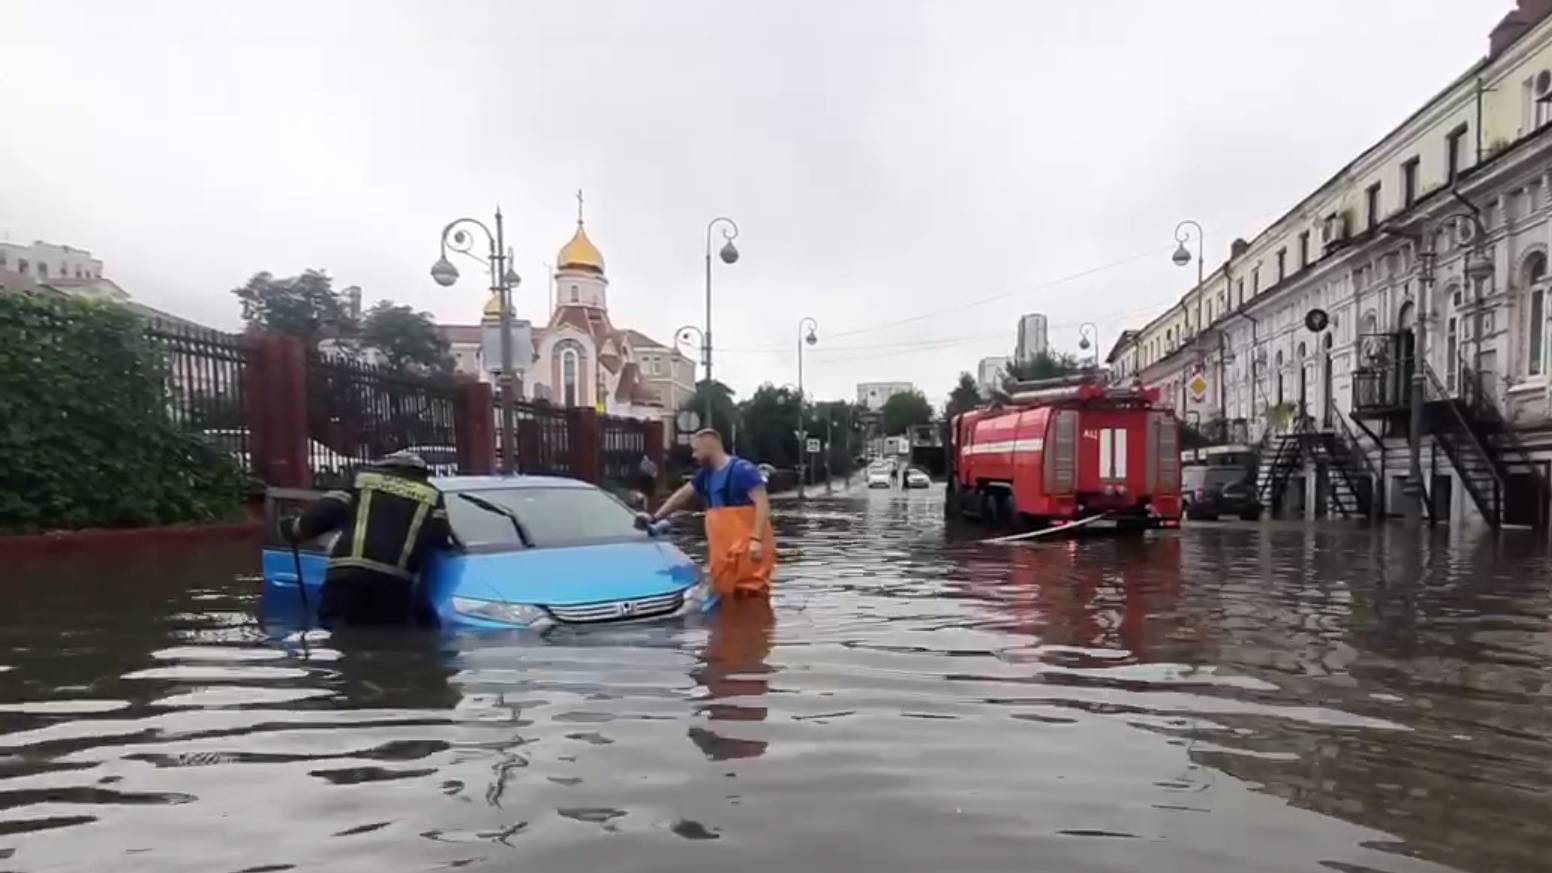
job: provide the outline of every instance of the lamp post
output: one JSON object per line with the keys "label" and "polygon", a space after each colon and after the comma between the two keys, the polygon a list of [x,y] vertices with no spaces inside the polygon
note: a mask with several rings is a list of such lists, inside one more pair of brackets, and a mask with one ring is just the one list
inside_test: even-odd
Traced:
{"label": "lamp post", "polygon": [[806,499],[806,474],[808,466],[806,423],[806,394],[804,388],[803,352],[805,344],[811,346],[817,344],[817,321],[811,317],[804,317],[798,323],[798,382],[799,426],[798,434],[800,499]]}
{"label": "lamp post", "polygon": [[492,283],[491,290],[498,299],[500,306],[499,330],[499,353],[501,368],[499,373],[500,403],[502,419],[501,440],[502,473],[513,476],[517,471],[515,460],[515,397],[513,387],[512,310],[511,293],[522,281],[510,264],[511,256],[505,245],[502,215],[498,206],[494,218],[494,231],[479,220],[467,217],[456,219],[445,226],[441,236],[441,254],[430,270],[432,278],[440,287],[451,287],[459,279],[459,271],[448,258],[449,250],[473,257],[472,250],[476,240],[469,227],[477,228],[484,233],[488,244],[487,260]]}
{"label": "lamp post", "polygon": [[1097,326],[1091,322],[1085,322],[1079,325],[1080,339],[1078,344],[1080,351],[1087,352],[1091,347],[1093,350],[1093,366],[1097,371],[1099,362],[1098,357],[1098,337]]}
{"label": "lamp post", "polygon": [[[692,334],[699,338],[699,345],[703,352],[707,348],[705,331],[693,325],[685,325],[675,330],[675,351],[679,344],[687,341]],[[702,427],[711,427],[712,411],[712,402],[709,369],[708,371],[706,388],[702,395],[704,420]]]}
{"label": "lamp post", "polygon": [[[702,333],[702,342],[706,382],[710,383],[713,377],[712,312],[712,298],[713,276],[712,261],[713,231],[720,229],[724,242],[717,254],[724,264],[733,265],[739,258],[739,252],[734,242],[739,232],[737,224],[732,219],[718,216],[708,223],[706,233],[705,266],[705,324]],[[704,423],[704,427],[712,427],[709,405],[707,411],[708,420]]]}
{"label": "lamp post", "polygon": [[1203,252],[1204,231],[1199,223],[1189,218],[1179,223],[1174,231],[1178,245],[1172,256],[1173,263],[1181,268],[1192,262],[1192,255],[1186,245],[1192,237],[1187,229],[1194,229],[1197,252],[1195,258],[1198,268],[1197,293],[1197,330],[1201,330],[1201,309],[1202,287],[1205,281],[1205,260]]}

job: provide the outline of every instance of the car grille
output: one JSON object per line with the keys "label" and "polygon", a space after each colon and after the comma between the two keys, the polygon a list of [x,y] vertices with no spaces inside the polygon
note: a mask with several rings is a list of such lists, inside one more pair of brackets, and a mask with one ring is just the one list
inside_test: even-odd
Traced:
{"label": "car grille", "polygon": [[592,623],[640,619],[674,613],[682,607],[684,598],[680,591],[636,600],[604,602],[569,606],[548,606],[548,610],[558,621],[569,623]]}

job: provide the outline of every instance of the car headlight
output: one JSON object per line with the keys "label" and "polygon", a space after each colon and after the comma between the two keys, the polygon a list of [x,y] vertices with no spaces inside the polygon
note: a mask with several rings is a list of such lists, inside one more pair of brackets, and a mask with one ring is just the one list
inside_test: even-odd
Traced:
{"label": "car headlight", "polygon": [[517,604],[460,597],[452,597],[451,602],[454,610],[461,615],[473,618],[537,630],[545,629],[553,625],[554,621],[548,613],[540,607],[526,604]]}

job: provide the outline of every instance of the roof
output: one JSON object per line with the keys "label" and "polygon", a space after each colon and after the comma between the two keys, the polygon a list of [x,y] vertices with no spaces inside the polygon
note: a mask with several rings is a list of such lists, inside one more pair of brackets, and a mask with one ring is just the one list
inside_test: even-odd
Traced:
{"label": "roof", "polygon": [[434,477],[430,480],[441,492],[453,494],[468,491],[501,489],[548,488],[593,489],[597,491],[597,486],[581,480],[564,477],[533,475],[519,475],[510,477],[498,475],[461,475],[448,477]]}
{"label": "roof", "polygon": [[604,260],[600,251],[587,235],[583,222],[579,217],[573,237],[561,248],[557,256],[557,270],[578,270],[602,275],[604,271]]}
{"label": "roof", "polygon": [[443,339],[451,344],[480,344],[482,337],[482,328],[478,325],[463,325],[439,324],[435,326],[437,332]]}
{"label": "roof", "polygon": [[643,383],[639,366],[633,362],[627,362],[622,366],[615,397],[618,400],[634,404],[656,406],[662,405],[662,401],[658,394]]}
{"label": "roof", "polygon": [[659,342],[639,331],[632,329],[625,329],[623,332],[627,337],[632,347],[638,349],[668,350],[677,352],[677,349]]}

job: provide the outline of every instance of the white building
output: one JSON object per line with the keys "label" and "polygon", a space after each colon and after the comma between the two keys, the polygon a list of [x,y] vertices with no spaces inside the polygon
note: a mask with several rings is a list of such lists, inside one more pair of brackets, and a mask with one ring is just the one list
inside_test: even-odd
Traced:
{"label": "white building", "polygon": [[879,412],[890,397],[896,394],[907,393],[914,391],[914,383],[906,382],[866,382],[857,384],[857,404],[872,412]]}
{"label": "white building", "polygon": [[976,383],[983,396],[987,396],[991,390],[1000,389],[1013,359],[1007,356],[982,357],[977,366]]}
{"label": "white building", "polygon": [[44,283],[59,281],[87,282],[102,278],[103,264],[87,251],[69,246],[36,241],[29,245],[0,241],[0,270],[8,270]]}
{"label": "white building", "polygon": [[[616,328],[608,311],[608,283],[602,254],[588,236],[580,217],[572,237],[561,249],[556,260],[554,305],[544,326],[532,326],[533,357],[522,378],[522,397],[531,400],[543,399],[560,406],[592,406],[610,415],[670,421],[680,405],[694,394],[695,366],[693,359],[637,330]],[[440,331],[448,343],[458,371],[489,381],[481,352],[481,328],[477,325],[440,325]],[[483,320],[500,320],[499,302],[493,294],[482,314]]]}
{"label": "white building", "polygon": [[1049,352],[1047,317],[1043,314],[1033,313],[1021,316],[1018,323],[1014,358],[1020,362],[1025,362]]}
{"label": "white building", "polygon": [[[1146,384],[1160,388],[1188,422],[1221,418],[1256,441],[1269,431],[1303,431],[1306,444],[1321,444],[1283,472],[1293,501],[1310,512],[1342,509],[1341,491],[1372,490],[1372,505],[1396,515],[1410,502],[1399,488],[1407,473],[1406,393],[1420,323],[1427,401],[1422,452],[1431,513],[1437,520],[1544,525],[1549,511],[1552,426],[1547,281],[1552,229],[1552,0],[1522,0],[1491,34],[1489,54],[1391,132],[1253,239],[1236,241],[1226,262],[1113,354]],[[1306,317],[1318,308],[1329,325],[1313,331]]]}

